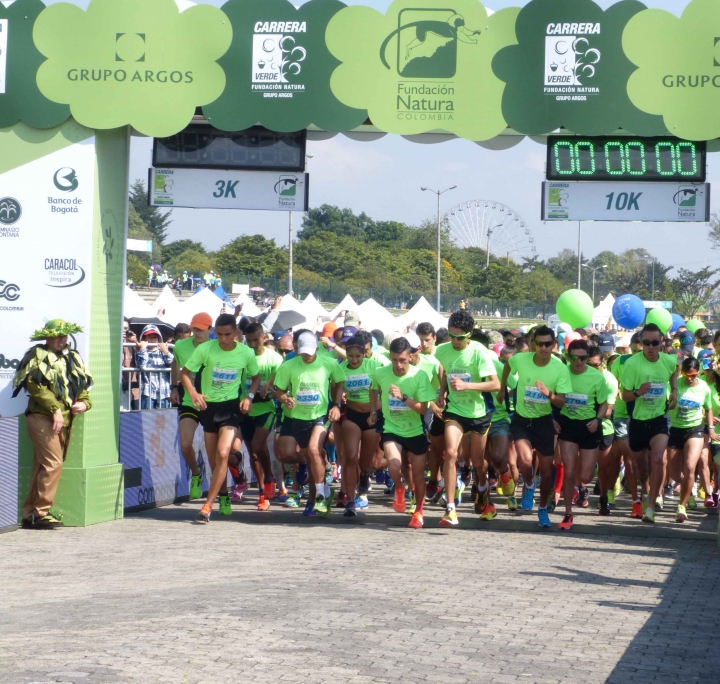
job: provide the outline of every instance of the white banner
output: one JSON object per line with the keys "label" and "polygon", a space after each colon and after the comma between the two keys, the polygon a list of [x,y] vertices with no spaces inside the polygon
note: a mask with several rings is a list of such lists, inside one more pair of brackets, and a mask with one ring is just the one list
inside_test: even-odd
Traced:
{"label": "white banner", "polygon": [[150,168],[149,173],[150,202],[154,206],[169,207],[291,211],[306,211],[308,207],[309,175],[304,173],[257,171],[243,171],[215,169],[168,169]]}
{"label": "white banner", "polygon": [[0,94],[6,94],[6,75],[7,55],[8,33],[8,19],[0,19]]}
{"label": "white banner", "polygon": [[710,219],[710,184],[626,182],[544,182],[542,186],[542,220],[553,221],[636,221],[659,222],[704,222]]}
{"label": "white banner", "polygon": [[11,398],[14,372],[23,356],[33,343],[28,339],[50,319],[61,318],[81,325],[85,331],[71,339],[87,363],[90,313],[92,236],[94,185],[94,137],[0,174],[0,329],[4,333],[0,342],[0,416],[15,416],[24,412],[28,400],[24,392],[15,399]]}

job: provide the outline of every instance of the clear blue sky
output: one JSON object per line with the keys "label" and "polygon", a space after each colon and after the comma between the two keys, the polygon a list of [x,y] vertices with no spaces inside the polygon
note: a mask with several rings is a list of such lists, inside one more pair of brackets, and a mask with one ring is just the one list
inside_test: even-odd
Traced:
{"label": "clear blue sky", "polygon": [[[376,219],[395,220],[415,224],[435,215],[435,197],[420,191],[421,186],[441,188],[457,185],[457,189],[443,196],[444,211],[455,204],[476,199],[488,199],[501,202],[516,210],[531,228],[541,257],[546,258],[567,247],[577,249],[577,224],[543,224],[540,218],[540,189],[544,174],[545,147],[528,139],[507,151],[488,151],[469,141],[458,140],[434,145],[421,145],[390,135],[374,142],[355,142],[341,135],[329,141],[309,143],[311,184],[311,207],[327,203],[362,211]],[[629,224],[596,223],[583,225],[583,253],[590,258],[606,248],[618,252],[628,248],[645,247],[665,264],[696,269],[717,261],[717,254],[708,247],[705,224]],[[287,215],[283,212],[243,212],[177,209],[170,230],[170,239],[188,238],[202,240],[209,249],[215,249],[238,235],[260,233],[283,244],[287,242]],[[151,140],[135,138],[132,145],[131,178],[146,178],[151,159]],[[647,5],[680,14],[689,0],[650,0]],[[720,183],[720,154],[709,155],[709,181]],[[391,3],[387,0],[345,0],[347,4],[362,4],[384,11]],[[486,4],[494,10],[526,4],[513,0],[495,0]],[[609,0],[597,0],[603,8],[614,4]],[[222,0],[206,0],[206,4],[223,5]],[[75,4],[86,7],[88,0],[77,0]],[[301,215],[295,214],[295,225],[299,227]],[[58,0],[45,0],[49,5]]]}

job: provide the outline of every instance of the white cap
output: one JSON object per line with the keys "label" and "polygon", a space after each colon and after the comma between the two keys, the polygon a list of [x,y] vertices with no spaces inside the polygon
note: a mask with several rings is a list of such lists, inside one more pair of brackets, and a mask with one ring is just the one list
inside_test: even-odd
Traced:
{"label": "white cap", "polygon": [[304,354],[313,355],[317,352],[318,344],[316,336],[311,332],[303,332],[298,339],[298,354]]}
{"label": "white cap", "polygon": [[419,337],[416,333],[411,331],[403,334],[403,337],[408,341],[412,349],[419,350],[421,347],[421,341]]}

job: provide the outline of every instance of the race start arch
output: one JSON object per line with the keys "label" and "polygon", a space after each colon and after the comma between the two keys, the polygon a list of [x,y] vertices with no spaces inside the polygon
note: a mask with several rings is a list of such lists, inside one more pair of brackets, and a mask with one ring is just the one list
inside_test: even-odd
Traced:
{"label": "race start arch", "polygon": [[[21,416],[25,408],[21,399],[9,399],[13,365],[26,350],[31,332],[48,318],[66,317],[81,324],[86,331],[75,339],[95,378],[94,409],[76,422],[58,499],[70,524],[83,525],[122,515],[123,474],[118,459],[119,370],[127,208],[127,176],[130,133],[165,139],[187,128],[200,107],[205,121],[220,131],[241,131],[257,125],[282,133],[309,129],[319,135],[365,129],[408,136],[455,136],[502,149],[499,136],[544,136],[560,130],[583,136],[638,136],[713,142],[720,134],[720,4],[715,0],[692,0],[680,17],[633,0],[622,0],[605,10],[591,0],[532,0],[521,6],[490,13],[479,0],[395,0],[384,13],[365,6],[346,6],[338,0],[311,0],[297,9],[289,0],[230,0],[220,8],[172,0],[90,0],[87,10],[62,2],[47,7],[39,0],[16,0],[7,7],[0,3],[0,329],[4,330],[0,368],[0,417]],[[19,450],[21,496],[31,460],[21,417],[12,426],[0,420],[0,450]]]}

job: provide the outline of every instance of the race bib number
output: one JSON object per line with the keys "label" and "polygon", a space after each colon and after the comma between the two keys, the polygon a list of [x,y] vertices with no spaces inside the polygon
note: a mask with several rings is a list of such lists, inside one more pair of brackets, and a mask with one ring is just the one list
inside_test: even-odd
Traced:
{"label": "race bib number", "polygon": [[542,394],[538,388],[534,386],[526,386],[524,393],[524,399],[525,403],[536,404],[549,404],[549,398]]}
{"label": "race bib number", "polygon": [[571,412],[579,411],[588,407],[588,396],[583,394],[567,393],[565,399],[565,407]]}
{"label": "race bib number", "polygon": [[700,410],[702,407],[700,403],[684,397],[679,399],[678,404],[678,413],[681,418],[687,416],[693,412]]}
{"label": "race bib number", "polygon": [[404,402],[400,399],[390,396],[388,399],[388,406],[391,411],[407,411],[411,410],[409,406]]}
{"label": "race bib number", "polygon": [[472,377],[470,373],[450,373],[449,376],[450,379],[458,379],[464,382],[472,382]]}
{"label": "race bib number", "polygon": [[296,403],[302,406],[313,406],[320,405],[321,401],[321,395],[319,390],[299,390],[295,397]]}
{"label": "race bib number", "polygon": [[345,381],[346,389],[351,392],[365,390],[370,390],[371,382],[368,374],[360,374],[358,375],[348,376]]}
{"label": "race bib number", "polygon": [[666,387],[665,383],[651,383],[650,389],[643,397],[644,401],[650,402],[654,402],[666,398]]}
{"label": "race bib number", "polygon": [[245,382],[245,392],[246,394],[249,393],[252,384],[252,380],[251,378],[247,378]]}
{"label": "race bib number", "polygon": [[214,383],[233,384],[237,379],[238,371],[234,369],[230,369],[214,368],[212,372],[212,382]]}

